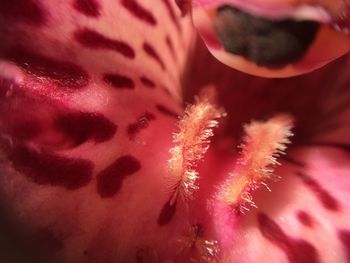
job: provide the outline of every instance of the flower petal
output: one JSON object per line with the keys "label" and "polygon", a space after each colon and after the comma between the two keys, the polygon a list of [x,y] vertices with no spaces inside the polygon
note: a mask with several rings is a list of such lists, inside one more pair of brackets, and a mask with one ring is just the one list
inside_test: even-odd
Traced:
{"label": "flower petal", "polygon": [[[203,1],[194,1],[192,11],[193,19],[196,27],[211,53],[220,61],[229,66],[247,73],[259,76],[272,77],[285,77],[297,75],[312,71],[323,66],[348,52],[349,48],[349,40],[347,26],[349,19],[345,10],[349,9],[348,5],[343,1],[328,2],[324,1],[310,3],[306,1],[247,1],[233,0],[229,1],[205,0]],[[344,27],[341,31],[337,23],[338,18],[344,11],[346,14],[343,23]],[[334,25],[333,30],[328,25]]]}

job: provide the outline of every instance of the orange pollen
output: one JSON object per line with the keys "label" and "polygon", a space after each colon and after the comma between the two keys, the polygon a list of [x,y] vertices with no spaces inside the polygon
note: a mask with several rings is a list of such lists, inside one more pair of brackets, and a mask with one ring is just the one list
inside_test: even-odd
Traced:
{"label": "orange pollen", "polygon": [[194,105],[188,106],[185,111],[184,117],[179,121],[178,126],[179,131],[173,135],[175,146],[170,149],[171,157],[168,164],[168,168],[172,185],[173,193],[170,200],[170,205],[173,205],[176,201],[179,195],[185,200],[191,199],[194,190],[198,189],[196,182],[198,177],[198,173],[196,170],[199,161],[203,160],[205,154],[209,147],[211,137],[213,136],[213,129],[218,126],[218,119],[224,116],[224,112],[215,105],[215,90],[212,86],[204,89],[200,96],[196,98]]}
{"label": "orange pollen", "polygon": [[273,173],[273,167],[279,164],[277,161],[277,157],[285,152],[286,145],[290,143],[289,138],[293,135],[291,131],[293,124],[293,118],[286,114],[279,114],[264,122],[260,121],[253,121],[249,124],[245,125],[245,136],[242,145],[238,146],[241,148],[241,156],[237,161],[234,170],[227,180],[220,189],[218,196],[221,200],[235,208],[239,208],[240,212],[243,212],[249,209],[244,206],[247,203],[255,207],[251,193],[262,185],[264,185],[268,188],[266,184],[266,179],[274,179],[278,178]]}

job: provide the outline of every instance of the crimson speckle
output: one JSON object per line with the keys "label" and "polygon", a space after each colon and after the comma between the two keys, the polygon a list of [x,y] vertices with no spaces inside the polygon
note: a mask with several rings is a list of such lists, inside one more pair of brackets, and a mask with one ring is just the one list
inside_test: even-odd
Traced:
{"label": "crimson speckle", "polygon": [[263,236],[282,250],[284,251],[290,263],[306,263],[304,262],[313,263],[319,263],[318,256],[316,249],[309,243],[303,240],[299,240],[293,239],[287,236],[283,231],[278,224],[271,219],[264,213],[259,213],[257,217],[260,231]]}
{"label": "crimson speckle", "polygon": [[300,223],[308,227],[313,227],[314,223],[313,218],[312,219],[311,215],[304,211],[300,210],[301,211],[298,211],[296,215]]}
{"label": "crimson speckle", "polygon": [[39,5],[38,1],[32,0],[2,0],[0,3],[0,18],[3,17],[6,19],[10,19],[16,22],[22,22],[31,25],[39,26],[45,23],[45,14],[43,10]]}
{"label": "crimson speckle", "polygon": [[175,0],[176,3],[182,12],[182,14],[183,16],[187,14],[190,11],[191,7],[191,1],[189,0]]}
{"label": "crimson speckle", "polygon": [[135,137],[141,130],[146,128],[149,126],[149,122],[153,120],[155,120],[155,116],[151,113],[147,112],[141,116],[136,122],[129,125],[127,131],[128,135],[131,140],[135,138]]}
{"label": "crimson speckle", "polygon": [[160,66],[164,71],[166,69],[165,65],[163,61],[160,57],[159,55],[152,45],[146,42],[143,45],[143,49],[149,57],[156,61]]}
{"label": "crimson speckle", "polygon": [[148,78],[144,76],[140,78],[141,81],[146,87],[151,88],[155,88],[156,86],[157,85],[153,82],[155,81],[153,81]]}
{"label": "crimson speckle", "polygon": [[32,52],[19,48],[10,51],[6,56],[10,60],[16,63],[20,67],[28,74],[37,77],[37,81],[44,82],[54,83],[63,88],[67,88],[74,89],[81,88],[85,86],[89,83],[89,77],[86,71],[80,67],[70,62],[60,61]]}
{"label": "crimson speckle", "polygon": [[74,34],[75,39],[82,45],[89,48],[98,49],[109,49],[115,51],[124,56],[131,59],[135,58],[135,53],[133,49],[130,45],[123,41],[112,39],[105,36],[100,33],[90,29],[87,28],[76,31]]}
{"label": "crimson speckle", "polygon": [[338,232],[338,236],[343,246],[344,252],[347,258],[347,262],[350,263],[350,230],[341,230],[339,231]]}
{"label": "crimson speckle", "polygon": [[139,161],[134,157],[130,155],[127,155],[120,157],[112,164],[106,168],[97,175],[97,190],[99,195],[103,198],[110,198],[116,195],[120,189],[123,181],[125,177],[131,175],[135,173],[141,169],[141,165]]}
{"label": "crimson speckle", "polygon": [[300,172],[295,173],[301,178],[306,186],[308,186],[310,190],[312,190],[317,197],[325,209],[333,211],[338,211],[340,210],[340,206],[337,200],[324,189],[319,183],[309,176],[304,173]]}
{"label": "crimson speckle", "polygon": [[99,3],[94,0],[75,0],[73,5],[76,10],[81,13],[87,16],[92,17],[99,17],[100,13],[100,7]]}
{"label": "crimson speckle", "polygon": [[108,140],[112,138],[117,131],[117,126],[110,121],[102,115],[98,113],[71,113],[59,116],[58,116],[55,122],[55,128],[70,137],[74,144],[78,145],[90,139],[96,142],[103,142]]}
{"label": "crimson speckle", "polygon": [[165,106],[160,104],[156,104],[156,107],[158,111],[162,113],[171,117],[178,118],[179,116],[179,114],[178,114],[174,111],[171,110]]}
{"label": "crimson speckle", "polygon": [[159,216],[157,220],[158,225],[161,226],[165,225],[171,222],[171,221],[174,217],[176,210],[176,203],[175,203],[171,205],[169,200],[163,207]]}
{"label": "crimson speckle", "polygon": [[40,185],[60,186],[70,190],[78,189],[86,185],[90,182],[92,177],[93,165],[90,161],[78,158],[71,158],[59,155],[52,152],[43,150],[44,149],[30,147],[26,145],[13,142],[12,143],[0,138],[0,144],[4,147],[6,156],[13,164],[16,170],[27,176],[32,181]]}
{"label": "crimson speckle", "polygon": [[3,130],[6,132],[10,134],[14,137],[20,140],[27,140],[32,139],[36,137],[41,134],[44,130],[40,121],[34,119],[30,120],[29,119],[19,120],[17,122],[9,123],[10,124],[8,128]]}
{"label": "crimson speckle", "polygon": [[120,89],[134,89],[135,85],[133,80],[130,78],[126,76],[117,74],[106,74],[103,76],[103,80],[109,85],[115,88]]}
{"label": "crimson speckle", "polygon": [[179,22],[174,10],[173,9],[173,8],[169,0],[163,0],[164,3],[168,11],[168,13],[172,21],[177,29],[177,30],[181,31],[180,23]]}
{"label": "crimson speckle", "polygon": [[143,21],[150,25],[154,26],[158,23],[157,22],[152,13],[145,8],[138,4],[138,2],[134,0],[122,0],[122,5],[133,15],[142,21]]}
{"label": "crimson speckle", "polygon": [[170,37],[167,35],[165,39],[167,46],[174,60],[177,60],[177,58],[173,44]]}

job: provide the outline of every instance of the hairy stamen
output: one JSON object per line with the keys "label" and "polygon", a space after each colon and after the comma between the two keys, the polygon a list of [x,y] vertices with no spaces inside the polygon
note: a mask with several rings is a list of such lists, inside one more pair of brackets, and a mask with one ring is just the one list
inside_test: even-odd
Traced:
{"label": "hairy stamen", "polygon": [[196,183],[198,176],[198,172],[195,170],[198,164],[204,157],[204,155],[209,148],[210,140],[213,135],[213,128],[218,127],[218,119],[224,116],[224,112],[215,105],[215,88],[205,88],[199,97],[196,97],[195,104],[187,107],[184,117],[179,122],[178,127],[179,131],[173,135],[175,146],[170,150],[171,156],[168,166],[170,176],[169,177],[172,184],[171,186],[173,191],[170,201],[170,205],[174,205],[179,197],[180,195],[185,201],[192,198],[194,190],[199,189]]}
{"label": "hairy stamen", "polygon": [[277,160],[278,155],[284,154],[287,144],[290,143],[289,137],[293,135],[291,131],[293,124],[293,120],[291,116],[284,114],[279,114],[264,122],[257,121],[253,121],[249,124],[245,126],[245,135],[243,144],[239,146],[241,149],[241,156],[237,161],[234,170],[225,183],[221,186],[218,197],[227,204],[233,207],[237,212],[244,213],[245,210],[250,210],[244,205],[249,204],[255,207],[251,193],[262,185],[266,186],[269,191],[269,189],[266,184],[267,179],[278,179],[273,173],[273,167],[279,164]]}
{"label": "hairy stamen", "polygon": [[194,224],[189,227],[187,232],[179,241],[182,245],[182,253],[192,250],[196,253],[190,258],[190,262],[197,262],[198,259],[200,262],[217,263],[221,262],[219,258],[220,248],[219,250],[219,245],[217,240],[209,240],[204,238],[204,231],[203,227],[199,224]]}

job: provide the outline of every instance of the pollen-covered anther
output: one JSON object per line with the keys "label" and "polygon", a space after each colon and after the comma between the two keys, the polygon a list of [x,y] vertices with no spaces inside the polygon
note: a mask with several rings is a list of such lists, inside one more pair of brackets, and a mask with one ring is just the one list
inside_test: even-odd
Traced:
{"label": "pollen-covered anther", "polygon": [[241,148],[241,156],[237,161],[233,171],[225,183],[219,188],[218,198],[233,208],[238,212],[243,213],[250,209],[245,205],[255,206],[252,196],[252,192],[259,188],[262,185],[269,189],[266,183],[267,179],[280,179],[273,174],[274,166],[279,165],[277,159],[279,155],[284,154],[287,146],[290,142],[289,138],[293,135],[291,131],[293,124],[293,118],[286,114],[279,114],[266,121],[254,121],[244,126],[245,134],[242,145],[238,146]]}
{"label": "pollen-covered anther", "polygon": [[173,135],[175,146],[170,149],[171,157],[168,165],[170,185],[173,192],[170,201],[170,205],[175,204],[179,196],[185,201],[191,199],[194,191],[199,188],[196,182],[198,177],[198,173],[196,169],[199,162],[203,159],[205,154],[209,147],[211,141],[211,137],[214,135],[213,130],[219,124],[218,120],[226,114],[215,105],[215,89],[212,87],[206,87],[203,91],[196,99],[194,104],[187,107],[184,116],[179,122],[178,127],[178,132]]}

